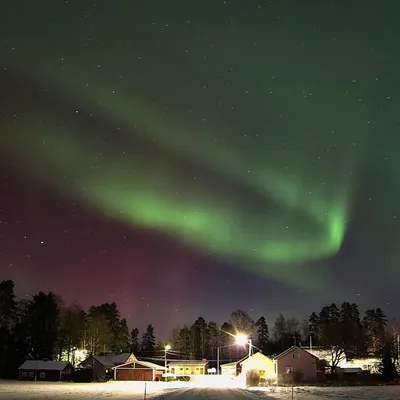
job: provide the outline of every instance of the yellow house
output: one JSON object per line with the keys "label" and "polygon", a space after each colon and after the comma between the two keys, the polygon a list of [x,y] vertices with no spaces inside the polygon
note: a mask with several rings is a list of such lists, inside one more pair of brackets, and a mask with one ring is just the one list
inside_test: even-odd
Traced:
{"label": "yellow house", "polygon": [[258,352],[253,355],[247,358],[241,362],[241,373],[245,376],[247,375],[248,371],[252,370],[256,371],[260,374],[260,378],[268,380],[276,379],[275,366],[274,361],[260,352]]}
{"label": "yellow house", "polygon": [[205,359],[200,361],[198,360],[187,361],[181,360],[174,360],[169,362],[168,366],[169,372],[177,376],[189,375],[202,375],[206,374],[206,370],[208,363]]}

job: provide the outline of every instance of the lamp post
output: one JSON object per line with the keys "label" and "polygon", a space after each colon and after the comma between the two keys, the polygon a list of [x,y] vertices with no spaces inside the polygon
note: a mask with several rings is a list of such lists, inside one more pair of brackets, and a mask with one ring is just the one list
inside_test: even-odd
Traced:
{"label": "lamp post", "polygon": [[250,357],[252,353],[252,339],[247,337],[247,335],[243,334],[238,334],[235,336],[236,340],[236,344],[239,345],[245,346],[247,343],[248,347],[248,356]]}
{"label": "lamp post", "polygon": [[164,349],[165,353],[164,362],[165,360],[164,364],[166,370],[167,368],[167,350],[168,352],[171,348],[171,346],[170,345],[166,345]]}

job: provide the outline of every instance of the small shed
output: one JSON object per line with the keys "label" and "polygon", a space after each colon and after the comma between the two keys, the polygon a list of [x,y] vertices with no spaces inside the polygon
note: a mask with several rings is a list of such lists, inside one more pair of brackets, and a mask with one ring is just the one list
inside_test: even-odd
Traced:
{"label": "small shed", "polygon": [[162,376],[168,369],[157,364],[145,361],[140,361],[136,360],[131,362],[125,363],[112,368],[114,372],[114,380],[121,381],[162,381]]}
{"label": "small shed", "polygon": [[228,376],[237,376],[241,373],[242,369],[241,362],[242,362],[249,357],[247,356],[239,360],[234,362],[223,364],[221,366],[221,375]]}
{"label": "small shed", "polygon": [[73,378],[74,368],[70,362],[64,361],[56,361],[34,360],[26,360],[19,368],[19,379],[22,380],[50,381],[55,381],[72,380]]}

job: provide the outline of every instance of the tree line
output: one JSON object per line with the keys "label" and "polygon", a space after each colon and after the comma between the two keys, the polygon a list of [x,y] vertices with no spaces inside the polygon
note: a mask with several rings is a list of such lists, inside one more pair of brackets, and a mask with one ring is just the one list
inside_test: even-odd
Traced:
{"label": "tree line", "polygon": [[141,338],[137,329],[129,331],[126,319],[122,317],[115,302],[92,306],[86,311],[77,304],[66,306],[61,297],[51,292],[47,293],[40,292],[32,296],[29,301],[16,299],[13,280],[0,281],[0,377],[11,378],[15,376],[18,368],[26,359],[66,360],[75,364],[74,356],[77,349],[82,350],[87,354],[100,355],[106,353],[119,353],[128,352],[152,354],[157,348],[153,326],[149,325]]}
{"label": "tree line", "polygon": [[27,359],[68,360],[75,364],[74,356],[77,349],[83,350],[88,354],[98,355],[110,352],[114,353],[131,352],[144,359],[155,361],[164,358],[164,345],[169,344],[168,358],[193,359],[207,359],[214,367],[218,358],[221,363],[241,359],[247,352],[247,348],[235,345],[237,332],[247,334],[255,349],[271,356],[278,354],[294,345],[325,349],[327,363],[333,373],[344,358],[348,359],[373,357],[381,360],[382,372],[388,376],[395,374],[398,357],[398,333],[395,325],[389,327],[387,317],[380,308],[366,310],[362,317],[357,304],[345,302],[339,307],[333,304],[324,307],[318,312],[313,312],[307,320],[300,320],[294,317],[286,318],[280,313],[270,327],[264,315],[255,320],[245,311],[238,309],[232,312],[228,321],[221,324],[198,317],[192,324],[174,328],[167,342],[157,341],[151,323],[142,334],[134,327],[130,332],[126,319],[122,317],[115,302],[92,306],[86,311],[77,304],[66,306],[60,297],[53,293],[38,292],[29,300],[17,300],[14,290],[14,281],[7,280],[0,283],[0,377],[10,378],[16,375],[18,367]]}

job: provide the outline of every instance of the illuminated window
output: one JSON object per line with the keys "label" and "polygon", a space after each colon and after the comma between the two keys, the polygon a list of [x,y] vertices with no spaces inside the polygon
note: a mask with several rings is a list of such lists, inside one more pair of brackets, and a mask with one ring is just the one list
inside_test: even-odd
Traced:
{"label": "illuminated window", "polygon": [[293,359],[300,359],[300,354],[298,353],[293,353],[292,355]]}
{"label": "illuminated window", "polygon": [[260,370],[259,373],[260,373],[260,377],[261,379],[265,379],[265,371],[264,370]]}
{"label": "illuminated window", "polygon": [[293,372],[293,367],[290,366],[285,368],[286,372],[286,374],[292,374]]}

